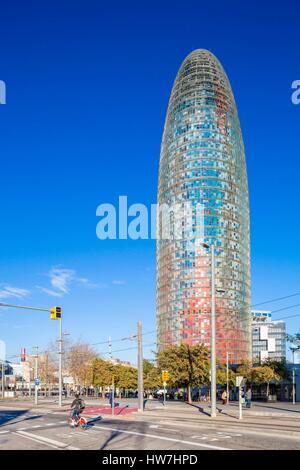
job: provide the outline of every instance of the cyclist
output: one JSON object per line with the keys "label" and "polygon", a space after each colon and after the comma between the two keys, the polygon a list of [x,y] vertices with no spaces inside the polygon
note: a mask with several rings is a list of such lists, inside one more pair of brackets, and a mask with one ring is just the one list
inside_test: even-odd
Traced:
{"label": "cyclist", "polygon": [[83,399],[81,398],[79,393],[75,393],[75,398],[72,403],[71,406],[72,411],[71,416],[74,420],[76,426],[78,424],[78,420],[81,412],[82,412],[85,407],[85,404]]}

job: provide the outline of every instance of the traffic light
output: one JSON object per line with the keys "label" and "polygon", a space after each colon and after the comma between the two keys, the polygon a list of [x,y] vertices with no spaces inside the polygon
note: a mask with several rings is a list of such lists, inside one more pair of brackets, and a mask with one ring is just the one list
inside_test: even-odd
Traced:
{"label": "traffic light", "polygon": [[61,318],[62,311],[61,307],[56,306],[51,308],[50,309],[50,318],[51,320],[55,320]]}
{"label": "traffic light", "polygon": [[162,380],[163,382],[168,381],[169,381],[170,376],[168,371],[164,371],[166,370],[162,371]]}

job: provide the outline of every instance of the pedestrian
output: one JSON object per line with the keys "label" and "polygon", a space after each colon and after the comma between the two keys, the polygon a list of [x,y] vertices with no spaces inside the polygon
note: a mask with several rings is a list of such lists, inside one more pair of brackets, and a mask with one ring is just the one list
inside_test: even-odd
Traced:
{"label": "pedestrian", "polygon": [[247,408],[251,408],[251,404],[252,394],[251,389],[249,388],[246,393],[245,395],[246,407]]}
{"label": "pedestrian", "polygon": [[221,396],[223,406],[224,405],[228,404],[227,403],[227,394],[226,390],[224,390]]}
{"label": "pedestrian", "polygon": [[110,406],[112,407],[112,400],[113,398],[112,391],[109,391],[108,396]]}

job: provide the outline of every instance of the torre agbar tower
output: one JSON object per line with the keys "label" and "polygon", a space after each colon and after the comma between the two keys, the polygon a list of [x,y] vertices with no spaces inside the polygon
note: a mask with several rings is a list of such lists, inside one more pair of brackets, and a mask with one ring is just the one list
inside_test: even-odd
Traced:
{"label": "torre agbar tower", "polygon": [[[190,53],[181,65],[173,86],[168,106],[161,148],[158,193],[157,243],[157,341],[159,350],[174,344],[186,343],[191,346],[201,342],[210,347],[211,287],[211,263],[210,248],[203,247],[203,242],[210,246],[214,245],[215,257],[215,272],[216,344],[217,358],[224,363],[228,352],[229,362],[236,364],[251,358],[250,268],[249,213],[248,184],[243,141],[235,102],[229,81],[221,64],[213,54],[206,50],[199,49]],[[169,206],[168,219],[169,227],[177,217],[180,236],[163,236],[162,206]],[[172,207],[190,207],[185,214],[178,217]],[[202,217],[196,210],[202,207]],[[203,224],[199,231],[199,219]]]}

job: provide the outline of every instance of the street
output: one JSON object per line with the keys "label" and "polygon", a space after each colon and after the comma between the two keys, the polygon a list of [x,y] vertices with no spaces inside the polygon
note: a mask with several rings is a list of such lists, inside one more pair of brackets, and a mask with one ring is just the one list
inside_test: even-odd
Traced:
{"label": "street", "polygon": [[[97,415],[96,399],[87,403],[87,417],[89,421],[88,429],[72,428],[68,426],[68,410],[58,410],[57,404],[50,401],[40,401],[39,405],[35,406],[27,401],[10,401],[0,402],[0,449],[23,450],[30,449],[85,450],[219,450],[300,449],[300,410],[290,411],[288,407],[265,407],[263,412],[255,411],[240,421],[235,417],[235,407],[230,407],[230,411],[225,410],[212,420],[206,413],[200,412],[197,405],[191,406],[184,403],[169,402],[165,408],[157,401],[147,402],[144,415],[140,415],[135,412],[113,417],[107,414]],[[70,402],[66,401],[63,408],[68,408]],[[98,409],[103,409],[103,403]]]}

